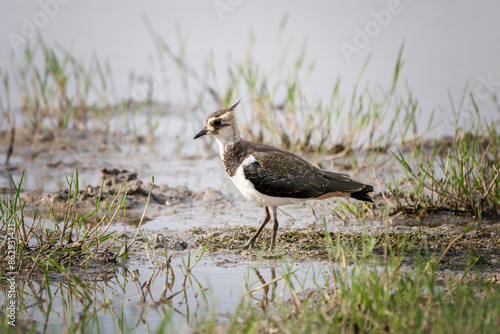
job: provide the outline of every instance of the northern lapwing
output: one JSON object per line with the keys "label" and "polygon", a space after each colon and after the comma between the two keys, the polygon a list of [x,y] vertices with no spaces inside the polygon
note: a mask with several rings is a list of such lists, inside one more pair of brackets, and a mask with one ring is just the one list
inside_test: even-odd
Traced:
{"label": "northern lapwing", "polygon": [[278,229],[277,210],[278,206],[301,203],[308,200],[318,200],[335,197],[353,198],[359,200],[373,203],[372,199],[368,193],[373,191],[373,186],[364,184],[351,179],[350,175],[321,170],[300,157],[291,153],[275,147],[263,144],[250,142],[241,138],[235,114],[235,109],[239,103],[239,101],[231,107],[214,112],[207,117],[204,129],[195,135],[194,140],[208,134],[212,136],[218,141],[221,159],[227,173],[235,185],[244,196],[260,205],[265,207],[265,217],[264,221],[257,231],[242,248],[253,248],[257,238],[270,219],[269,207],[272,211],[274,227],[271,242],[270,249],[274,248]]}

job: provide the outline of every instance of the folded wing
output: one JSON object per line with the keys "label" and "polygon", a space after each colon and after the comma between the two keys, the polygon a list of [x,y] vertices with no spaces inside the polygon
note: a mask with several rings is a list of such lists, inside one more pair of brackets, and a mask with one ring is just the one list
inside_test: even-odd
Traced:
{"label": "folded wing", "polygon": [[256,190],[269,196],[299,198],[325,198],[333,196],[350,197],[360,200],[373,202],[367,192],[373,191],[373,187],[352,180],[347,174],[335,173],[321,170],[302,159],[285,151],[271,151],[269,152],[257,152],[245,160],[243,164],[243,169],[245,176],[254,186]]}

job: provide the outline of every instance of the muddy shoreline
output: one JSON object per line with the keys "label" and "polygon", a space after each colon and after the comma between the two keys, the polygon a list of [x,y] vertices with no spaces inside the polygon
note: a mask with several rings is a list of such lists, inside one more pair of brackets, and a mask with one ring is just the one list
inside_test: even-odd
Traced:
{"label": "muddy shoreline", "polygon": [[[234,194],[223,191],[209,187],[196,191],[184,185],[171,187],[164,183],[149,184],[140,180],[144,177],[155,172],[150,167],[140,173],[127,171],[122,163],[104,169],[87,161],[80,164],[73,161],[87,153],[97,160],[111,153],[119,154],[121,150],[116,137],[92,131],[62,131],[57,134],[46,132],[41,133],[35,145],[29,131],[19,130],[12,162],[9,168],[14,177],[20,175],[21,171],[37,168],[49,173],[63,173],[74,168],[82,168],[80,174],[91,169],[91,175],[101,174],[99,180],[92,185],[80,185],[78,192],[70,191],[67,186],[55,191],[45,191],[41,189],[24,190],[21,195],[28,207],[54,221],[63,220],[69,202],[75,202],[73,210],[80,214],[88,214],[97,209],[89,224],[103,218],[107,201],[125,199],[126,212],[113,223],[116,239],[130,237],[131,232],[123,228],[124,224],[135,226],[141,221],[149,197],[149,204],[142,223],[146,226],[156,217],[169,217],[174,221],[185,220],[184,225],[175,228],[155,226],[146,231],[156,252],[162,253],[166,249],[174,254],[207,245],[210,257],[225,256],[235,261],[242,258],[252,260],[263,256],[267,258],[294,258],[298,261],[324,261],[328,259],[322,220],[335,202],[313,204],[320,208],[318,217],[313,219],[307,207],[296,210],[307,216],[307,224],[294,227],[293,220],[286,218],[280,227],[276,252],[263,251],[269,242],[270,232],[267,228],[258,242],[264,248],[242,251],[233,246],[243,244],[260,225],[261,210],[253,207],[244,212],[245,202],[241,204]],[[405,262],[411,267],[417,253],[423,256],[438,256],[452,243],[440,266],[441,270],[461,271],[467,266],[471,258],[476,257],[475,266],[478,270],[491,273],[500,271],[500,224],[494,221],[478,221],[469,216],[461,216],[448,213],[439,213],[408,217],[401,214],[387,217],[386,222],[377,224],[373,218],[365,221],[333,222],[334,227],[330,229],[332,217],[326,217],[332,240],[355,245],[362,244],[363,232],[374,240],[373,253],[382,260],[388,247],[404,243],[410,248]],[[144,257],[144,241],[141,236],[131,251],[130,265]],[[198,215],[204,221],[209,223],[198,225],[189,223],[189,219]],[[0,132],[0,143],[3,147],[9,140],[9,132]],[[375,197],[377,203],[374,207],[386,205],[379,192]],[[2,188],[4,193],[11,191],[6,184],[6,173],[4,169]],[[121,143],[132,144],[137,138],[121,137]],[[453,242],[468,225],[471,230]],[[132,169],[137,170],[138,164],[130,160]],[[146,160],[152,159],[150,154],[140,154]],[[231,218],[236,223],[228,224],[224,222]],[[103,263],[96,259],[95,269]],[[186,162],[185,158],[180,158],[179,165]],[[344,225],[355,224],[354,228]],[[77,155],[66,153],[76,151]]]}

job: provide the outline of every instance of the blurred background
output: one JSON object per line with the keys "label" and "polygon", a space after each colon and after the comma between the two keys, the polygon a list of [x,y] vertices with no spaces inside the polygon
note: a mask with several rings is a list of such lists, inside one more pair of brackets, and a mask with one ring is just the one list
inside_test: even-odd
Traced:
{"label": "blurred background", "polygon": [[[309,102],[329,99],[338,79],[342,80],[341,95],[349,96],[369,58],[359,87],[378,87],[387,92],[392,84],[398,53],[404,42],[403,65],[399,79],[402,95],[411,92],[418,101],[418,111],[423,120],[434,110],[446,121],[452,112],[453,103],[460,103],[466,90],[474,95],[482,116],[497,118],[499,114],[495,97],[500,91],[500,4],[496,1],[422,1],[271,1],[218,0],[204,1],[101,1],[41,0],[28,2],[4,1],[0,2],[0,66],[4,73],[11,71],[25,54],[26,45],[38,43],[37,31],[48,47],[60,52],[69,52],[76,60],[88,64],[94,56],[103,64],[108,64],[111,80],[106,88],[115,101],[128,96],[134,100],[144,99],[150,94],[154,100],[187,106],[205,105],[208,111],[217,107],[213,99],[191,88],[208,80],[214,89],[224,91],[232,83],[226,68],[250,58],[263,73],[279,73],[286,80],[297,80]],[[23,101],[15,77],[11,72],[10,101],[12,109],[19,108]],[[202,80],[190,74],[179,75],[178,66],[186,66]],[[242,89],[232,99],[243,98],[244,102],[253,98]],[[298,78],[290,74],[301,60],[303,70]],[[275,93],[275,104],[282,104],[286,91]],[[158,50],[161,43],[167,45],[172,54]],[[154,34],[161,38],[162,42],[155,41]]]}

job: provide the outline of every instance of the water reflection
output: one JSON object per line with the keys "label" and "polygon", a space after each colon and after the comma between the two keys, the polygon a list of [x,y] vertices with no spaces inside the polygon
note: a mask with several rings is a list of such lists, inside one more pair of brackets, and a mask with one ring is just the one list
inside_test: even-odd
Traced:
{"label": "water reflection", "polygon": [[[212,256],[195,265],[186,265],[182,259],[176,259],[174,265],[171,258],[161,266],[155,268],[130,262],[129,267],[134,269],[119,267],[100,273],[80,273],[76,270],[70,274],[62,273],[49,273],[26,280],[18,279],[19,283],[16,287],[16,327],[28,331],[35,331],[46,333],[65,331],[106,332],[135,332],[154,331],[167,328],[185,329],[204,321],[222,321],[240,307],[256,307],[263,310],[274,305],[280,300],[288,300],[301,291],[318,287],[325,282],[325,276],[319,275],[313,276],[298,268],[305,265],[294,264],[287,267],[275,267],[268,264],[254,263],[252,268],[238,261],[230,262],[235,265],[220,268]],[[9,302],[7,295],[9,287],[3,277],[0,286],[0,305],[4,310]],[[292,287],[294,283],[301,287],[297,291]]]}
{"label": "water reflection", "polygon": [[[257,277],[262,284],[262,286],[254,289],[251,291],[255,291],[262,288],[263,292],[261,301],[257,298],[253,297],[255,301],[259,302],[263,310],[267,307],[269,303],[275,300],[277,284],[276,275],[276,270],[273,266],[272,268],[270,268],[271,275],[271,279],[268,283],[266,281],[257,268],[254,268],[254,272]],[[269,294],[269,285],[273,286],[272,287],[270,295]]]}
{"label": "water reflection", "polygon": [[[169,265],[152,271],[145,268],[130,271],[125,268],[116,268],[109,272],[80,277],[67,275],[67,281],[54,281],[51,274],[31,280],[21,280],[17,286],[15,299],[17,308],[16,325],[26,330],[35,330],[44,333],[59,331],[63,328],[69,332],[80,331],[122,331],[120,332],[150,330],[156,328],[165,319],[178,323],[183,319],[188,323],[197,318],[201,306],[206,306],[207,290],[192,273],[185,274],[183,283],[176,285],[176,270]],[[8,285],[2,283],[1,288],[0,304],[5,309],[10,301],[7,297]],[[205,298],[199,298],[200,291]]]}

